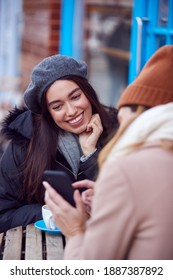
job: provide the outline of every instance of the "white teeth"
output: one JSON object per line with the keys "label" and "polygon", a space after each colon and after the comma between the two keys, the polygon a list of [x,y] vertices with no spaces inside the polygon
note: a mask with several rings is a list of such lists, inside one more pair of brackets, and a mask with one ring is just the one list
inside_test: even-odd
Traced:
{"label": "white teeth", "polygon": [[69,123],[73,124],[81,120],[82,118],[82,113],[81,115],[74,119],[69,121]]}

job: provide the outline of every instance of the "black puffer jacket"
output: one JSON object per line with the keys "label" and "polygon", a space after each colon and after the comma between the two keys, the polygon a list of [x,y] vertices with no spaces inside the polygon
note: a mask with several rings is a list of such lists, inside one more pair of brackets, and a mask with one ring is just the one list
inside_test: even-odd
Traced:
{"label": "black puffer jacket", "polygon": [[[15,109],[7,118],[4,123],[2,131],[10,141],[8,146],[0,161],[0,233],[9,229],[20,225],[25,226],[38,220],[42,219],[41,208],[41,204],[29,204],[27,199],[19,200],[19,195],[21,191],[22,186],[23,178],[22,172],[20,170],[21,164],[24,160],[29,142],[32,132],[32,113],[27,110],[23,110]],[[74,177],[70,167],[68,163],[63,156],[57,153],[57,161],[56,161],[53,169],[58,170],[66,170],[69,174],[74,182],[76,180],[81,180],[86,178],[90,179],[94,179],[97,171],[97,162],[98,150],[94,155],[85,162],[80,164],[77,178]],[[116,124],[116,117],[115,122]]]}

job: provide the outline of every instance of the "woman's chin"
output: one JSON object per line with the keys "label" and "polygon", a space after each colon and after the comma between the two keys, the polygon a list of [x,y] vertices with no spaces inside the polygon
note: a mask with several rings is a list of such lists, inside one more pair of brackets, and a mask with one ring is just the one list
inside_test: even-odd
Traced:
{"label": "woman's chin", "polygon": [[81,127],[71,129],[70,132],[71,132],[75,134],[79,135],[85,131],[86,131],[86,127],[88,126],[85,125],[84,125],[80,126]]}

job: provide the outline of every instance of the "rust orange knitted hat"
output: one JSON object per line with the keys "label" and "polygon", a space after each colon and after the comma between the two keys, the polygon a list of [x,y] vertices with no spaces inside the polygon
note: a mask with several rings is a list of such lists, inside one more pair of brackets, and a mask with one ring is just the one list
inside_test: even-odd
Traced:
{"label": "rust orange knitted hat", "polygon": [[173,45],[165,45],[157,50],[151,57],[145,65],[140,73],[136,79],[130,85],[126,87],[121,96],[118,103],[118,109],[123,106],[132,105],[142,105],[152,107],[159,105],[168,103],[173,101]]}

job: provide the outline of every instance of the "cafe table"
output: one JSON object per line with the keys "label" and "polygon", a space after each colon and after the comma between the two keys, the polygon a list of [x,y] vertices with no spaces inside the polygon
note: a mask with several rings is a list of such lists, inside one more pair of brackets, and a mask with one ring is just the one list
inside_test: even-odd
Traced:
{"label": "cafe table", "polygon": [[3,233],[0,233],[0,259],[3,260],[62,260],[64,251],[65,243],[65,237],[60,233],[52,234],[41,230],[35,227],[33,223],[25,227],[20,226],[9,230]]}

